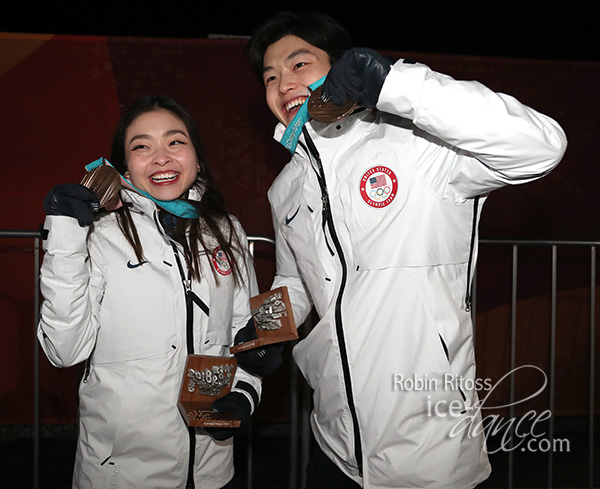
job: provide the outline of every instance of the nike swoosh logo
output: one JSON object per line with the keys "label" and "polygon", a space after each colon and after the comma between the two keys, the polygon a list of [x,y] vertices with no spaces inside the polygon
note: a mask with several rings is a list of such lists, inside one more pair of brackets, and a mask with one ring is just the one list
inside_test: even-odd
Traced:
{"label": "nike swoosh logo", "polygon": [[298,207],[294,214],[290,217],[288,218],[286,215],[285,224],[288,225],[289,225],[293,219],[297,216],[298,212],[299,212],[300,206],[298,206]]}
{"label": "nike swoosh logo", "polygon": [[135,264],[132,264],[130,259],[127,263],[127,267],[130,269],[133,269],[138,267],[144,264],[145,263],[147,263],[147,261],[143,261],[139,263]]}

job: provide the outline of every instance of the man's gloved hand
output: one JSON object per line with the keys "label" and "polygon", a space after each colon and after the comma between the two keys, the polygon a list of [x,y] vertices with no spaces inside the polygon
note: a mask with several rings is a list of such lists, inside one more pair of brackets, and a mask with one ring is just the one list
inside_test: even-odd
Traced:
{"label": "man's gloved hand", "polygon": [[204,428],[215,440],[222,441],[240,433],[241,429],[246,428],[251,416],[251,406],[250,402],[245,395],[238,392],[231,392],[226,395],[216,400],[212,404],[212,409],[219,413],[229,412],[235,414],[237,418],[241,420],[240,428]]}
{"label": "man's gloved hand", "polygon": [[[259,376],[263,378],[267,377],[277,370],[284,360],[282,355],[284,347],[283,343],[276,343],[240,352],[235,354],[239,366],[251,374]],[[234,344],[245,343],[257,338],[256,331],[253,319],[251,317],[246,326],[238,331],[235,337]]]}
{"label": "man's gloved hand", "polygon": [[347,51],[337,60],[333,64],[322,86],[322,98],[325,102],[331,99],[334,104],[341,105],[349,99],[366,108],[374,108],[377,103],[383,84],[391,68],[392,62],[375,51],[367,48],[355,48]]}
{"label": "man's gloved hand", "polygon": [[95,194],[86,187],[80,184],[67,183],[65,184],[60,184],[51,189],[43,201],[43,207],[46,215],[59,215],[72,217],[76,218],[81,227],[92,225],[94,218],[94,210],[98,210],[99,206],[99,201]]}

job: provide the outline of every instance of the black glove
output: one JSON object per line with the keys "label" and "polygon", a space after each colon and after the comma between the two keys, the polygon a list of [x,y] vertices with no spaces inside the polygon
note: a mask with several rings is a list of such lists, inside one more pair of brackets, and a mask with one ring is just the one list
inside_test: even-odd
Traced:
{"label": "black glove", "polygon": [[[284,347],[283,343],[275,343],[260,347],[243,351],[235,354],[239,366],[251,374],[259,376],[263,378],[267,377],[277,370],[284,360],[282,355]],[[245,326],[236,334],[234,342],[236,344],[248,342],[257,338],[256,330],[252,317]]]}
{"label": "black glove", "polygon": [[391,68],[392,62],[375,51],[367,48],[355,48],[347,51],[333,64],[322,86],[322,97],[324,101],[332,100],[335,105],[342,105],[349,99],[366,108],[374,108],[377,103],[383,84]]}
{"label": "black glove", "polygon": [[46,215],[62,215],[76,218],[80,226],[82,227],[91,225],[94,219],[94,210],[98,211],[99,205],[99,199],[90,189],[80,184],[67,183],[58,185],[51,189],[44,199],[43,206]]}
{"label": "black glove", "polygon": [[231,392],[226,395],[216,400],[212,404],[212,409],[219,413],[224,413],[229,412],[235,414],[237,418],[241,420],[240,428],[204,428],[215,440],[225,440],[241,432],[239,431],[247,426],[251,416],[251,406],[250,402],[245,395],[238,392]]}

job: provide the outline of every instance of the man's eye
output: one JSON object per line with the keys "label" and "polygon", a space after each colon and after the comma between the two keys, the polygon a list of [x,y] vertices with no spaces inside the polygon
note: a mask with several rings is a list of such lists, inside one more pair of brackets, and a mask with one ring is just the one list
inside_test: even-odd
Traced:
{"label": "man's eye", "polygon": [[295,70],[296,69],[303,67],[303,66],[307,64],[304,62],[300,62],[294,65]]}

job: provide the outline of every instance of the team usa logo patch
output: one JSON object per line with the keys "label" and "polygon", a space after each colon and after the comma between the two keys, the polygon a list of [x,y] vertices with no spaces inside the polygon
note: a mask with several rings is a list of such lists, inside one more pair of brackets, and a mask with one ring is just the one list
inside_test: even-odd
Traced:
{"label": "team usa logo patch", "polygon": [[212,260],[215,268],[218,273],[224,276],[230,275],[231,271],[231,265],[225,253],[218,245],[213,251],[212,256]]}
{"label": "team usa logo patch", "polygon": [[366,171],[362,177],[360,183],[360,193],[362,198],[366,204],[374,208],[383,208],[389,205],[396,197],[398,188],[398,182],[395,173],[387,167],[383,166],[375,166]]}

